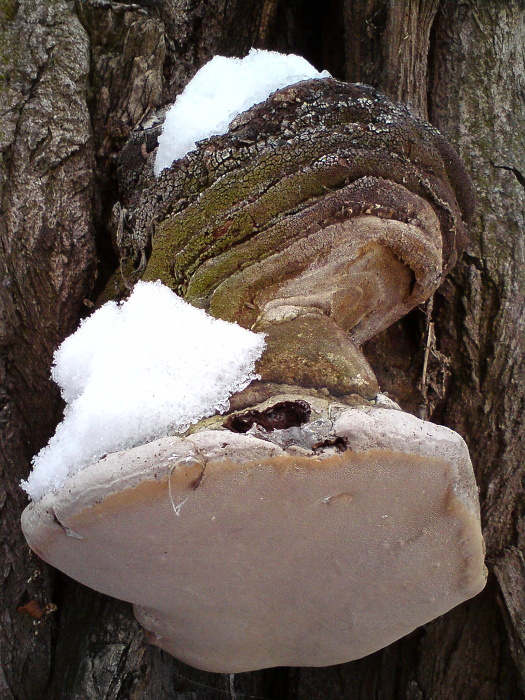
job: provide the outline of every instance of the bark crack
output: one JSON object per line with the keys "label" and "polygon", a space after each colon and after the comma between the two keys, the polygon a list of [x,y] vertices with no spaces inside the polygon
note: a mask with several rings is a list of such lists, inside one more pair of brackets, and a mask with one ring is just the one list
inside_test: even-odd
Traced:
{"label": "bark crack", "polygon": [[497,169],[502,169],[511,172],[516,178],[521,186],[525,191],[525,177],[518,168],[514,167],[515,166],[501,165],[497,164],[491,161],[492,166]]}

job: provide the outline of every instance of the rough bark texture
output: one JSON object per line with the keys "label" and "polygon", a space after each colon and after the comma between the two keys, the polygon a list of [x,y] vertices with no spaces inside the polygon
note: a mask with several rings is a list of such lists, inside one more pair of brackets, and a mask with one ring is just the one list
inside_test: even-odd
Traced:
{"label": "rough bark texture", "polygon": [[52,595],[50,575],[27,550],[18,527],[19,513],[24,501],[17,481],[27,471],[32,452],[44,445],[60,412],[56,389],[49,383],[49,367],[56,344],[77,324],[84,297],[89,294],[95,268],[92,217],[93,157],[90,120],[86,102],[89,56],[88,39],[69,4],[36,2],[1,3],[0,45],[3,72],[0,93],[2,119],[1,140],[1,203],[0,234],[1,256],[0,315],[1,435],[0,439],[2,543],[0,652],[1,656],[0,693],[1,697],[38,697],[49,681],[56,616],[48,606]]}
{"label": "rough bark texture", "polygon": [[[2,557],[0,575],[0,696],[9,699],[65,698],[202,699],[259,697],[266,698],[521,698],[525,679],[524,519],[525,407],[524,87],[525,8],[519,0],[436,1],[332,0],[319,9],[304,0],[234,1],[158,0],[135,5],[89,0],[80,3],[1,0],[0,5],[1,198],[0,373]],[[425,114],[456,146],[477,186],[478,208],[469,249],[427,309],[392,327],[367,351],[384,390],[408,395],[436,420],[458,430],[468,441],[479,481],[490,581],[482,595],[381,652],[351,664],[325,669],[277,669],[232,677],[207,674],[187,667],[147,645],[127,605],[100,596],[42,567],[25,547],[17,522],[24,500],[17,484],[27,474],[30,458],[48,439],[60,415],[60,402],[48,378],[53,348],[75,327],[94,281],[95,242],[98,247],[102,279],[110,273],[115,261],[109,234],[109,213],[115,200],[116,157],[131,130],[152,109],[171,99],[214,52],[241,55],[252,45],[297,51],[343,80],[367,82]],[[429,368],[419,389],[426,348]]]}

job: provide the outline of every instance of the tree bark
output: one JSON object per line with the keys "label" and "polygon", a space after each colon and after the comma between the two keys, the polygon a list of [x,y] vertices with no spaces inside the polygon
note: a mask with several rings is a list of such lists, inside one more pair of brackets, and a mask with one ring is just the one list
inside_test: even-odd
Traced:
{"label": "tree bark", "polygon": [[[0,492],[2,563],[0,571],[0,698],[25,700],[42,698],[215,700],[223,697],[313,700],[317,698],[522,698],[525,681],[525,473],[525,220],[525,92],[525,9],[519,0],[409,0],[330,0],[321,7],[305,0],[143,0],[137,4],[97,1],[0,0],[1,207],[0,350]],[[50,570],[31,554],[19,529],[19,515],[26,502],[18,485],[28,472],[31,457],[49,440],[63,407],[48,374],[54,349],[86,313],[117,263],[109,228],[110,211],[116,199],[116,158],[132,129],[154,110],[174,98],[202,64],[215,54],[244,55],[251,46],[297,52],[342,80],[368,82],[430,120],[455,145],[476,185],[478,204],[467,251],[427,308],[412,313],[365,348],[384,389],[408,408],[457,430],[468,442],[480,489],[489,581],[484,593],[384,650],[356,662],[323,669],[272,669],[230,677],[193,670],[147,644],[129,605],[101,596]],[[425,351],[429,370],[422,376]]]}
{"label": "tree bark", "polygon": [[1,607],[0,650],[1,656],[0,689],[1,697],[38,697],[49,681],[56,617],[52,615],[52,575],[27,549],[18,524],[24,501],[18,482],[27,469],[32,454],[45,444],[61,411],[57,391],[48,378],[54,347],[76,325],[95,272],[92,213],[93,179],[93,156],[90,120],[86,103],[89,63],[89,41],[70,5],[59,2],[3,2],[1,6],[0,49],[2,56],[2,77],[0,93],[2,119],[1,140],[2,153],[0,183],[1,193],[0,243],[1,247],[0,324],[1,426],[0,448],[2,532]]}

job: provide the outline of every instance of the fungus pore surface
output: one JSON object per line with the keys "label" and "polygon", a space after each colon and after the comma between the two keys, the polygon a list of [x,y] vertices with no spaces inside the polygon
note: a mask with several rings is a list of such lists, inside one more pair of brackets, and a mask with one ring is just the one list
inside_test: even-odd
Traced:
{"label": "fungus pore surface", "polygon": [[477,593],[484,586],[485,576],[476,492],[468,453],[461,437],[449,430],[390,409],[353,409],[315,399],[307,424],[273,431],[271,440],[221,429],[200,431],[187,438],[170,437],[108,457],[71,477],[64,488],[29,506],[23,517],[24,533],[37,554],[84,584],[134,604],[135,615],[147,631],[148,640],[188,663],[209,671],[232,673],[279,665],[321,666],[348,661],[376,651]]}

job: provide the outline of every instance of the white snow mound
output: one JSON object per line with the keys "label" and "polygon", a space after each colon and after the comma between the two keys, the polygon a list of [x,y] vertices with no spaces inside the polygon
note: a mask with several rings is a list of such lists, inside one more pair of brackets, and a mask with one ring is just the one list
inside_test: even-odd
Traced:
{"label": "white snow mound", "polygon": [[167,113],[156,156],[154,171],[156,175],[195,148],[197,141],[227,132],[230,122],[240,113],[265,100],[272,92],[303,80],[331,77],[327,71],[319,72],[303,58],[293,54],[287,55],[269,51],[252,49],[244,59],[216,56],[199,70]]}
{"label": "white snow mound", "polygon": [[183,431],[202,418],[227,410],[229,396],[247,386],[255,378],[254,367],[264,348],[264,334],[256,334],[237,325],[212,318],[203,311],[192,307],[159,282],[151,283],[139,282],[128,300],[120,304],[109,302],[84,321],[76,332],[66,339],[55,353],[52,374],[67,404],[63,419],[49,443],[34,459],[34,469],[22,486],[34,501],[63,486],[68,477],[107,454],[151,441],[163,436]]}

